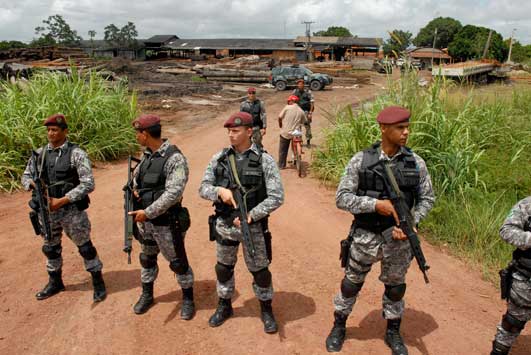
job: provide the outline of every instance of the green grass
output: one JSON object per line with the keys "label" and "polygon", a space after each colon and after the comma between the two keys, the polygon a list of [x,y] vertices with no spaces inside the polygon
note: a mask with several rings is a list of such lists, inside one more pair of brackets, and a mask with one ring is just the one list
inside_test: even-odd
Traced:
{"label": "green grass", "polygon": [[72,74],[44,72],[35,74],[26,86],[22,87],[4,82],[0,83],[0,191],[11,191],[20,187],[20,178],[31,151],[47,143],[45,127],[41,125],[44,119],[54,113],[63,113],[67,118],[69,129],[69,140],[78,144],[87,151],[91,159],[102,161],[118,158],[137,148],[131,122],[137,112],[136,94],[130,95],[125,84],[111,85],[96,73],[81,74],[72,67]]}
{"label": "green grass", "polygon": [[410,146],[425,159],[433,182],[437,198],[436,205],[422,226],[422,231],[432,243],[446,246],[454,253],[481,267],[487,278],[494,278],[498,269],[509,260],[512,247],[501,240],[497,232],[510,209],[518,200],[530,194],[531,188],[531,175],[528,170],[531,159],[531,132],[529,124],[531,117],[531,88],[527,86],[512,87],[500,85],[475,88],[459,86],[450,82],[436,81],[428,88],[420,87],[415,73],[406,73],[401,80],[388,83],[388,91],[371,103],[364,103],[358,111],[354,112],[351,107],[336,108],[327,114],[333,125],[326,133],[326,143],[315,155],[314,168],[322,179],[335,183],[340,179],[346,165],[354,153],[368,146],[380,137],[379,128],[375,120],[377,113],[385,106],[397,104],[407,107],[412,111]]}

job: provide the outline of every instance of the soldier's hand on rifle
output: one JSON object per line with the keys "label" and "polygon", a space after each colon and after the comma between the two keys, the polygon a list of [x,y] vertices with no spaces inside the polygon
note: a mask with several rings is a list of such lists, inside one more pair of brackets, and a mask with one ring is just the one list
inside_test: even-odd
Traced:
{"label": "soldier's hand on rifle", "polygon": [[398,215],[392,204],[390,200],[377,200],[375,207],[376,212],[381,215],[386,216],[393,216],[397,225],[401,224],[400,223]]}
{"label": "soldier's hand on rifle", "polygon": [[135,210],[137,211],[132,211],[128,213],[129,215],[134,216],[134,221],[137,222],[144,222],[148,219],[144,210]]}
{"label": "soldier's hand on rifle", "polygon": [[[233,221],[234,226],[236,226],[238,228],[242,227],[241,226],[240,220],[239,217],[236,217]],[[248,215],[247,222],[249,224],[251,224],[252,223],[252,219],[250,215]]]}
{"label": "soldier's hand on rifle", "polygon": [[264,136],[266,135],[266,128],[262,128],[261,130],[260,128],[261,135]]}
{"label": "soldier's hand on rifle", "polygon": [[395,226],[392,232],[392,238],[395,240],[407,240],[407,236],[406,235],[400,228]]}
{"label": "soldier's hand on rifle", "polygon": [[49,208],[51,211],[55,211],[59,209],[70,202],[69,198],[65,196],[61,198],[54,198],[50,197],[49,200]]}
{"label": "soldier's hand on rifle", "polygon": [[36,188],[35,182],[33,180],[29,180],[29,185],[30,183],[29,189],[32,190]]}
{"label": "soldier's hand on rifle", "polygon": [[226,204],[231,205],[235,208],[237,208],[237,205],[235,201],[231,190],[226,188],[220,187],[219,186],[218,193],[218,197]]}

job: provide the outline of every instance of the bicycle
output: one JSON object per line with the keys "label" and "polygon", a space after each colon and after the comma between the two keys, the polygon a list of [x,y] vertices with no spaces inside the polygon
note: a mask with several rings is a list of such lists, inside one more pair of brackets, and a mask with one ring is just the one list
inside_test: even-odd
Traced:
{"label": "bicycle", "polygon": [[303,133],[299,128],[294,130],[289,133],[292,135],[291,143],[293,159],[293,162],[296,167],[299,177],[303,177],[302,158],[303,151],[302,148],[302,144],[303,138],[302,140]]}

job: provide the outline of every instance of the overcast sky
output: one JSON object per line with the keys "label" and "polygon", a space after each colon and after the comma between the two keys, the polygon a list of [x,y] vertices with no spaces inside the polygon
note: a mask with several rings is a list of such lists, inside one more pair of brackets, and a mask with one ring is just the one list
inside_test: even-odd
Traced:
{"label": "overcast sky", "polygon": [[96,38],[103,38],[103,27],[112,23],[120,27],[130,21],[135,23],[140,38],[146,38],[158,34],[174,34],[182,38],[254,38],[258,37],[289,38],[304,34],[305,28],[301,21],[315,21],[311,28],[312,32],[335,25],[347,27],[353,34],[362,37],[388,37],[387,31],[395,29],[409,30],[414,35],[433,18],[440,16],[457,18],[463,25],[471,24],[493,28],[505,38],[510,37],[512,30],[516,29],[515,38],[524,44],[531,44],[531,0],[525,0],[365,0],[302,0],[297,1],[285,0],[240,1],[222,0],[189,0],[185,1],[155,0],[147,1],[121,0],[0,0],[0,40],[19,40],[28,42],[35,37],[34,28],[50,15],[59,14],[84,38],[88,38],[87,30],[97,31]]}

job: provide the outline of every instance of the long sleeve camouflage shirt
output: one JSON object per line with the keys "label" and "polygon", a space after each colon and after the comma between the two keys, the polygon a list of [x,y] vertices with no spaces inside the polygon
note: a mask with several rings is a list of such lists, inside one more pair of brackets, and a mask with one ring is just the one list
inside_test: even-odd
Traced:
{"label": "long sleeve camouflage shirt", "polygon": [[[182,201],[184,191],[189,175],[189,171],[186,158],[181,153],[175,153],[167,160],[163,170],[163,176],[166,178],[164,191],[161,196],[144,210],[148,219],[153,219],[165,213],[169,208]],[[155,154],[159,154],[163,158],[171,144],[166,138],[158,149],[154,154],[148,147],[145,151],[141,161],[133,173],[134,178],[133,183],[134,188],[138,186],[137,179],[140,165],[151,158]]]}
{"label": "long sleeve camouflage shirt", "polygon": [[[66,193],[66,197],[72,202],[79,201],[94,190],[95,184],[90,160],[86,152],[79,147],[75,147],[71,153],[70,166],[75,168],[79,177],[80,184],[73,189]],[[29,160],[21,179],[24,190],[30,190],[30,182],[33,174],[32,163],[33,155]],[[59,150],[59,157],[66,152],[68,140],[62,145],[54,149],[50,143],[43,147],[38,149],[37,152],[40,155],[45,148],[49,152],[55,150]]]}
{"label": "long sleeve camouflage shirt", "polygon": [[[260,118],[263,124],[263,128],[267,128],[267,116],[264,102],[261,100],[255,100],[258,101],[260,106]],[[240,106],[240,111],[250,113],[252,112],[252,108],[253,102],[252,102],[248,99],[244,101],[243,101]]]}
{"label": "long sleeve camouflage shirt", "polygon": [[[336,194],[336,204],[338,208],[345,210],[353,214],[370,213],[375,212],[375,207],[377,199],[369,196],[357,196],[356,193],[358,189],[359,181],[359,171],[361,167],[363,156],[363,152],[358,152],[353,157],[348,164],[339,184]],[[416,224],[425,217],[433,206],[435,199],[434,193],[430,177],[424,160],[413,152],[420,175],[420,180],[418,192],[418,199],[413,209],[413,214]],[[405,148],[401,148],[398,153],[392,157],[388,157],[382,150],[380,154],[380,161],[385,160],[391,163],[403,153]]]}
{"label": "long sleeve camouflage shirt", "polygon": [[[263,169],[267,194],[267,198],[252,209],[249,213],[253,221],[257,221],[267,216],[283,204],[284,200],[284,192],[279,170],[277,165],[272,156],[262,151],[262,171]],[[219,188],[216,184],[215,180],[215,170],[222,152],[218,152],[213,157],[208,165],[203,177],[199,190],[199,193],[202,198],[216,202],[218,199],[218,192]],[[255,153],[260,154],[260,151],[254,143],[251,148]],[[237,159],[245,154],[245,152],[241,153],[235,152]]]}
{"label": "long sleeve camouflage shirt", "polygon": [[531,248],[531,231],[525,231],[524,227],[531,217],[531,196],[530,196],[518,202],[511,210],[508,216],[500,229],[500,236],[507,242],[523,250]]}

